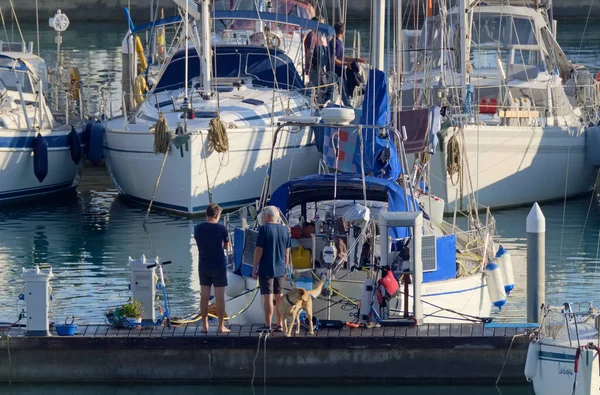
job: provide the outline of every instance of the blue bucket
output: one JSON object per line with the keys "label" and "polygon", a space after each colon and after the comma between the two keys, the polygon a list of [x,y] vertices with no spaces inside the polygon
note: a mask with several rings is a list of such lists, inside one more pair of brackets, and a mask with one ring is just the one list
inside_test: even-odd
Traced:
{"label": "blue bucket", "polygon": [[[74,317],[68,317],[65,319],[65,323],[60,325],[56,325],[56,331],[59,336],[73,336],[78,326],[77,324],[74,324]],[[70,318],[71,318],[71,322],[69,325],[66,321]]]}

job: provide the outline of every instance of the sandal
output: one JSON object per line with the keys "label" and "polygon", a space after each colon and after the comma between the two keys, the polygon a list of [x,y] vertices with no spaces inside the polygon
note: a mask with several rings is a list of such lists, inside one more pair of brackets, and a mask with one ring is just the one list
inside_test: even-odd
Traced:
{"label": "sandal", "polygon": [[281,325],[277,325],[276,325],[274,330],[273,328],[273,332],[283,332],[283,327]]}
{"label": "sandal", "polygon": [[257,332],[271,332],[272,330],[273,329],[269,326],[266,326],[264,325],[260,327],[257,330]]}

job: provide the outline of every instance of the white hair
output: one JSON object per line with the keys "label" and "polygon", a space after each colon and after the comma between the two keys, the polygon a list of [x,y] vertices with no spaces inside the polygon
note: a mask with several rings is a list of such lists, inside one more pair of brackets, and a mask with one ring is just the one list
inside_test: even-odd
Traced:
{"label": "white hair", "polygon": [[279,223],[280,218],[279,215],[279,211],[277,207],[273,206],[267,206],[263,208],[262,215],[262,219],[265,224],[267,221],[266,220],[265,216],[269,216],[272,220],[268,222],[275,223]]}

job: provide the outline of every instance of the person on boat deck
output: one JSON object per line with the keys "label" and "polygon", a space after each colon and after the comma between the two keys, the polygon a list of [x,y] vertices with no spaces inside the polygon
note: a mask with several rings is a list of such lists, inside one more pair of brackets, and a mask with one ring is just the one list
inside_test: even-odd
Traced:
{"label": "person on boat deck", "polygon": [[329,42],[329,50],[330,56],[335,62],[334,72],[337,75],[343,104],[349,107],[350,103],[348,96],[347,87],[345,82],[346,80],[346,73],[347,67],[351,65],[354,62],[365,63],[365,60],[361,58],[356,58],[344,56],[343,40],[345,29],[343,24],[338,22],[334,25],[335,37]]}
{"label": "person on boat deck", "polygon": [[264,325],[263,329],[271,329],[271,325],[273,316],[273,296],[274,294],[277,319],[277,324],[275,331],[281,332],[283,323],[280,307],[280,302],[283,292],[283,284],[289,261],[291,245],[291,238],[288,229],[279,223],[279,212],[277,208],[273,206],[266,206],[263,210],[263,225],[259,227],[254,255],[253,272],[253,278],[259,278],[260,291],[263,296],[264,310]]}
{"label": "person on boat deck", "polygon": [[216,204],[209,204],[206,210],[206,221],[195,226],[194,231],[194,236],[199,252],[199,278],[201,289],[200,309],[203,326],[203,332],[208,332],[209,326],[208,316],[209,312],[209,302],[211,290],[211,286],[214,286],[214,292],[216,300],[216,308],[218,320],[218,332],[223,333],[231,331],[224,326],[225,308],[225,288],[227,284],[226,260],[224,250],[229,247],[229,235],[227,229],[219,223],[222,210],[220,206]]}
{"label": "person on boat deck", "polygon": [[[327,54],[327,38],[316,30],[309,32],[304,40],[305,58],[305,71],[309,78],[309,82],[314,86],[318,86],[322,85],[321,77],[323,74],[326,61],[323,61],[324,58],[323,54]],[[324,20],[323,17],[313,17],[312,20],[316,21],[320,24],[324,24]]]}

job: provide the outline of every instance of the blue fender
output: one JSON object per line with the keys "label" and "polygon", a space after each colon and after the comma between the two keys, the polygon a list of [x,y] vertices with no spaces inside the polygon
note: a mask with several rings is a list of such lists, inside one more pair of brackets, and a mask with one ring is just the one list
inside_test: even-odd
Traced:
{"label": "blue fender", "polygon": [[33,161],[34,169],[34,173],[36,177],[40,183],[44,180],[48,173],[48,145],[46,139],[42,135],[38,133],[33,142],[33,152],[34,156]]}
{"label": "blue fender", "polygon": [[71,158],[77,166],[81,160],[82,156],[81,141],[78,133],[73,126],[72,129],[68,136]]}
{"label": "blue fender", "polygon": [[93,125],[90,132],[90,136],[88,154],[89,159],[94,165],[98,165],[103,157],[103,149],[105,128],[102,122],[96,121]]}

